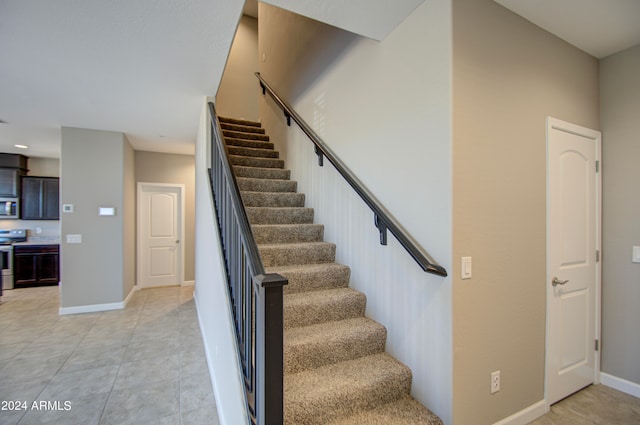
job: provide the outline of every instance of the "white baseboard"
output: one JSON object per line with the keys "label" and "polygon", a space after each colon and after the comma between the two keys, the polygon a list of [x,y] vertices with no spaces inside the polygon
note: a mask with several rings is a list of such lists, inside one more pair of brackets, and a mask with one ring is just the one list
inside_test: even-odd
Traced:
{"label": "white baseboard", "polygon": [[78,314],[98,312],[114,310],[125,309],[127,305],[133,296],[138,287],[134,286],[127,296],[123,302],[111,303],[88,305],[77,306],[71,307],[60,307],[59,311],[59,315],[65,315]]}
{"label": "white baseboard", "polygon": [[195,281],[193,280],[191,281],[184,281],[181,286],[195,286]]}
{"label": "white baseboard", "polygon": [[540,401],[504,419],[495,423],[494,425],[524,425],[529,423],[549,412],[549,406],[545,400],[540,400]]}
{"label": "white baseboard", "polygon": [[600,371],[600,384],[607,386],[636,397],[640,398],[640,384],[635,383]]}

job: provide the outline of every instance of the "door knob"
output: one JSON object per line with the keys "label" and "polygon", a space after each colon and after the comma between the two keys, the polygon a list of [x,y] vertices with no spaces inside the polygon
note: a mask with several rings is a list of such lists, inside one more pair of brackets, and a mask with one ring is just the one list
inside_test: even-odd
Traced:
{"label": "door knob", "polygon": [[570,281],[568,280],[560,280],[556,277],[554,277],[552,281],[552,284],[554,287],[558,285],[564,285]]}

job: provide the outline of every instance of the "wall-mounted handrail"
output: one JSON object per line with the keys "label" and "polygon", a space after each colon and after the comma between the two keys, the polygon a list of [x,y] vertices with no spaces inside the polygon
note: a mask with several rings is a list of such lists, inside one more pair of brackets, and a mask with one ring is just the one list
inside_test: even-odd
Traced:
{"label": "wall-mounted handrail", "polygon": [[374,213],[374,223],[380,233],[380,244],[387,245],[387,231],[391,232],[405,249],[420,266],[426,272],[442,276],[447,276],[447,271],[436,262],[432,258],[409,234],[397,221],[391,214],[350,170],[317,134],[311,128],[287,102],[282,99],[264,79],[259,72],[255,73],[264,94],[268,93],[283,111],[288,125],[291,125],[291,118],[315,145],[315,151],[318,156],[319,165],[323,165],[324,156],[332,163],[335,168]]}
{"label": "wall-mounted handrail", "polygon": [[228,294],[233,313],[237,346],[244,378],[246,401],[251,423],[255,425],[282,425],[284,416],[283,349],[283,285],[288,284],[287,279],[277,274],[266,274],[248,219],[229,157],[228,151],[213,103],[209,103],[212,135],[211,146],[211,166],[210,173],[213,197],[226,271]]}

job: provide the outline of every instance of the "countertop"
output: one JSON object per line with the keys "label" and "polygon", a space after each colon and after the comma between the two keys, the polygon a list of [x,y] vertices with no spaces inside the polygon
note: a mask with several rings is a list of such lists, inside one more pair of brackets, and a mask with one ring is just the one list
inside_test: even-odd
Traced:
{"label": "countertop", "polygon": [[43,245],[60,245],[60,239],[56,237],[30,237],[24,242],[16,242],[12,244],[15,246],[22,246]]}

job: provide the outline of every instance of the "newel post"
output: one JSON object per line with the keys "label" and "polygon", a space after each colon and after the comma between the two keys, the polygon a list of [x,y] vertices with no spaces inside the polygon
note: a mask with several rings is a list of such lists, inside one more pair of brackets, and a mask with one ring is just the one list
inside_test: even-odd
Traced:
{"label": "newel post", "polygon": [[289,283],[287,279],[277,274],[267,274],[254,276],[254,289],[256,293],[257,323],[256,334],[256,345],[257,349],[256,370],[259,371],[257,378],[257,407],[258,425],[282,425],[284,421],[284,359],[283,336],[284,323],[283,310],[283,286]]}

